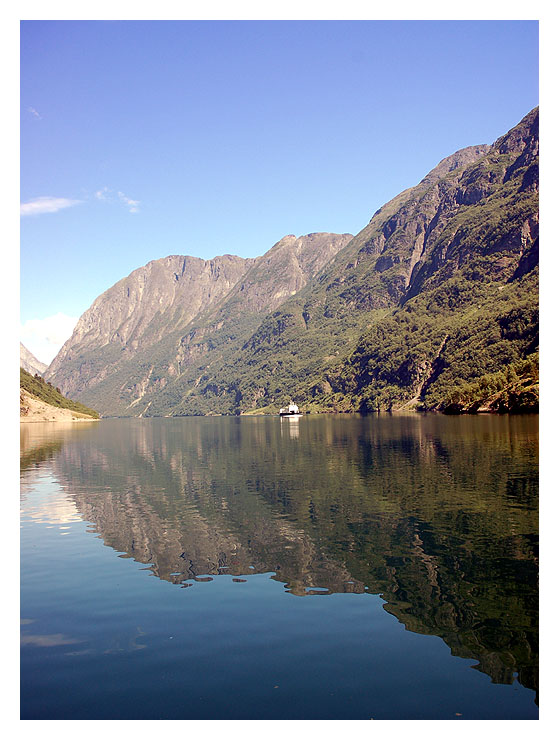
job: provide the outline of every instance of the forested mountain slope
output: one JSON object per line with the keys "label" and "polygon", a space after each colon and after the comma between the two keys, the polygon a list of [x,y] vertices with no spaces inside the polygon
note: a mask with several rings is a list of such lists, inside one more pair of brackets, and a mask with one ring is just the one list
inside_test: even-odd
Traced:
{"label": "forested mountain slope", "polygon": [[[94,344],[84,353],[81,335],[72,338],[47,372],[61,387],[106,413],[157,415],[260,412],[273,411],[291,399],[307,410],[353,411],[398,408],[528,410],[537,406],[538,289],[538,112],[537,108],[491,146],[468,147],[445,159],[419,183],[380,208],[358,236],[309,235],[336,243],[320,260],[311,260],[318,246],[306,241],[295,249],[295,237],[288,237],[248,266],[239,261],[239,276],[226,295],[212,302],[189,321],[168,324],[148,350],[136,353],[132,364],[109,358],[126,357],[130,343],[115,337],[102,347]],[[151,321],[161,321],[159,313]]]}
{"label": "forested mountain slope", "polygon": [[[305,290],[267,319],[220,376],[240,378],[239,391],[249,400],[264,386],[271,408],[289,395],[307,410],[364,410],[423,407],[459,410],[494,403],[493,407],[507,411],[515,406],[537,408],[537,381],[533,374],[518,381],[515,366],[538,350],[538,111],[534,111],[490,148],[465,150],[457,167],[437,168],[418,186],[407,191],[376,213],[368,225]],[[489,391],[471,398],[472,384],[478,382]],[[528,399],[523,398],[522,381],[531,389]],[[461,168],[467,154],[475,161]],[[511,377],[498,376],[506,370]]]}

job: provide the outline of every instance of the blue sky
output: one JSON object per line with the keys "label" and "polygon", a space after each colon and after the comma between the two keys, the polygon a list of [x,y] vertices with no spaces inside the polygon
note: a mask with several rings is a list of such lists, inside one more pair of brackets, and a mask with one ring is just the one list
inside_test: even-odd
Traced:
{"label": "blue sky", "polygon": [[444,157],[467,145],[493,142],[538,104],[538,23],[532,21],[28,21],[21,24],[21,321],[28,329],[23,342],[41,359],[48,362],[78,316],[106,289],[144,263],[171,254],[188,254],[207,259],[226,252],[246,257],[261,255],[284,235],[324,231],[357,233],[381,205],[402,190],[415,184]]}

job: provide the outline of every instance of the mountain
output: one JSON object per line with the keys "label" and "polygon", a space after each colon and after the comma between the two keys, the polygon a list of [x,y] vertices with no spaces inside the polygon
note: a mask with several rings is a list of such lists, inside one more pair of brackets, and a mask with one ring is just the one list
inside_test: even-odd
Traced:
{"label": "mountain", "polygon": [[[380,273],[380,280],[395,296],[396,306],[362,334],[352,354],[333,372],[332,390],[351,397],[360,408],[420,406],[434,408],[467,407],[471,399],[471,384],[488,387],[478,400],[481,407],[494,393],[503,390],[503,398],[495,401],[498,410],[514,410],[506,394],[524,373],[529,386],[537,386],[538,312],[538,109],[527,115],[512,131],[499,139],[481,159],[461,171],[452,172],[422,193],[416,193],[396,214],[374,228],[359,251],[374,251],[367,269]],[[518,410],[537,408],[537,387],[532,401],[519,397]]]}
{"label": "mountain", "polygon": [[231,342],[255,329],[264,315],[280,306],[286,298],[297,293],[352,238],[352,234],[313,233],[303,237],[285,236],[260,258],[248,259],[227,255],[207,261],[191,257],[173,256],[151,262],[135,271],[100,296],[79,320],[71,338],[67,341],[49,367],[46,377],[55,381],[65,393],[80,398],[96,399],[92,403],[106,414],[108,410],[123,414],[141,411],[137,404],[147,397],[144,407],[155,392],[184,373],[198,353],[194,347],[204,336],[215,361],[222,358]]}
{"label": "mountain", "polygon": [[[75,331],[46,373],[64,389],[107,414],[158,415],[270,412],[292,399],[306,411],[362,411],[423,408],[459,411],[486,408],[504,411],[537,409],[538,289],[538,108],[493,144],[468,147],[441,161],[422,181],[381,207],[357,236],[313,235],[281,239],[265,256],[249,261],[231,257],[231,277],[219,297],[204,296],[196,311],[181,312],[170,286],[181,281],[176,266],[167,268],[168,280],[156,282],[150,273],[167,261],[152,262],[104,293],[82,317]],[[150,296],[151,312],[144,313],[142,295]],[[136,274],[144,293],[128,284]]]}
{"label": "mountain", "polygon": [[29,373],[33,375],[38,374],[42,376],[46,370],[48,366],[40,361],[20,342],[20,366]]}

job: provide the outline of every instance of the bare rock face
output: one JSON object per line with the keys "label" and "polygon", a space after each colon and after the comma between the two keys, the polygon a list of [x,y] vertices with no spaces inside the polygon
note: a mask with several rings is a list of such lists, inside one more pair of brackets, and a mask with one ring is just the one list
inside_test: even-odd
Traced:
{"label": "bare rock face", "polygon": [[232,320],[273,310],[303,287],[341,249],[351,240],[352,234],[315,233],[300,237],[288,235],[275,244],[265,255],[251,260],[226,254],[207,261],[198,258],[176,255],[153,261],[131,273],[96,299],[92,305],[80,318],[71,337],[64,345],[49,367],[46,377],[54,380],[64,393],[77,396],[85,390],[89,391],[119,370],[123,363],[135,358],[148,364],[153,348],[170,335],[178,334],[179,341],[170,348],[167,366],[163,377],[153,379],[151,370],[131,386],[132,398],[140,398],[154,382],[163,388],[169,378],[177,374],[177,368],[173,361],[194,336],[211,335]]}
{"label": "bare rock face", "polygon": [[256,259],[228,296],[219,313],[223,321],[232,316],[238,310],[258,313],[274,311],[286,300],[298,292],[353,238],[351,234],[312,233],[305,236],[286,235],[264,255]]}
{"label": "bare rock face", "polygon": [[[82,351],[114,344],[133,351],[157,341],[167,331],[187,324],[203,310],[224,296],[246,270],[248,260],[228,255],[207,261],[192,257],[172,256],[151,262],[133,272],[97,298],[92,305],[80,318],[70,339],[65,343],[49,368],[49,376],[54,376],[63,365],[77,356]],[[156,320],[165,315],[166,322]]]}
{"label": "bare rock face", "polygon": [[42,376],[45,372],[47,368],[47,365],[41,362],[20,342],[20,367],[21,367],[32,375],[38,374]]}

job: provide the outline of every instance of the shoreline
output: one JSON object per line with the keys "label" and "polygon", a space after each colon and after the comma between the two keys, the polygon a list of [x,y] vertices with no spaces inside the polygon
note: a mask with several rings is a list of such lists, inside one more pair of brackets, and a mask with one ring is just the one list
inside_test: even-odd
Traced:
{"label": "shoreline", "polygon": [[324,416],[360,416],[364,417],[373,416],[423,416],[432,415],[449,417],[504,416],[521,416],[538,415],[540,410],[536,409],[517,411],[509,411],[501,412],[489,409],[480,409],[476,411],[447,412],[435,409],[427,410],[386,410],[366,412],[354,411],[340,411],[304,412],[296,416],[281,416],[277,413],[252,413],[230,414],[194,414],[139,416],[105,416],[100,419],[92,419],[96,421],[102,420],[129,419],[148,420],[152,419],[215,418],[298,418]]}
{"label": "shoreline", "polygon": [[20,389],[20,423],[45,423],[70,422],[99,421],[99,419],[67,408],[57,407],[51,405],[34,397],[25,390]]}
{"label": "shoreline", "polygon": [[53,417],[49,419],[47,418],[27,418],[23,416],[20,416],[20,423],[56,423],[65,422],[63,423],[72,422],[97,422],[101,420],[91,417],[81,417],[79,418],[75,417],[67,418],[69,417],[57,418]]}

